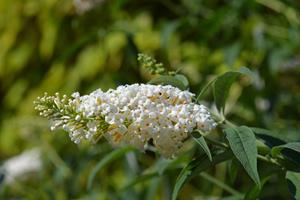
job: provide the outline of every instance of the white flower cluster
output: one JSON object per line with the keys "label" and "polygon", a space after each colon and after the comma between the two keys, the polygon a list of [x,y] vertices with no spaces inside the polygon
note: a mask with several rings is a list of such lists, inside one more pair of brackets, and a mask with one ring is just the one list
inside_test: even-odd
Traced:
{"label": "white flower cluster", "polygon": [[13,157],[5,161],[0,168],[4,173],[5,174],[4,179],[4,183],[8,184],[12,183],[17,180],[17,179],[22,178],[30,173],[39,171],[42,167],[41,151],[37,148],[36,148],[29,150],[25,151],[21,154]]}
{"label": "white flower cluster", "polygon": [[99,131],[99,118],[101,118],[106,125],[102,127],[101,131],[104,135],[106,139],[114,145],[128,144],[143,150],[147,147],[148,142],[152,141],[157,150],[167,158],[176,154],[185,140],[193,130],[198,129],[206,132],[212,130],[216,125],[206,107],[192,102],[193,94],[187,91],[182,91],[175,87],[169,86],[142,84],[134,84],[132,85],[119,86],[117,89],[104,92],[99,89],[88,95],[80,96],[79,93],[74,93],[72,102],[75,106],[76,114],[75,121],[79,122],[84,119],[88,119],[85,128],[74,129],[74,124],[70,128],[67,122],[63,125],[65,129],[69,131],[72,140],[78,142],[85,137],[88,139],[93,138],[95,134]]}
{"label": "white flower cluster", "polygon": [[97,6],[105,2],[103,1],[105,0],[73,0],[73,3],[76,10],[78,14],[85,14],[83,13],[87,12]]}

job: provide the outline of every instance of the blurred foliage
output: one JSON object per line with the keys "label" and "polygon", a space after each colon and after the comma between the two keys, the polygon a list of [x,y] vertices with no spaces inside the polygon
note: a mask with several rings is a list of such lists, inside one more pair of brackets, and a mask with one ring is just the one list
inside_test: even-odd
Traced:
{"label": "blurred foliage", "polygon": [[[40,172],[31,175],[29,179],[18,181],[8,186],[0,185],[0,198],[48,199],[170,199],[172,189],[178,173],[191,155],[190,150],[174,161],[165,160],[150,152],[143,153],[131,152],[98,173],[91,190],[86,189],[87,177],[98,161],[112,150],[108,143],[102,142],[96,145],[84,144],[78,146],[72,143],[64,133],[49,134],[47,122],[38,117],[33,110],[33,100],[44,92],[53,93],[57,91],[69,94],[76,90],[86,94],[97,88],[107,89],[122,84],[148,81],[152,75],[137,65],[137,53],[144,52],[154,56],[172,71],[179,70],[189,78],[191,91],[198,93],[204,85],[218,74],[244,66],[249,67],[253,72],[254,81],[251,85],[247,79],[243,79],[231,89],[226,110],[230,119],[238,123],[267,128],[279,133],[287,139],[299,141],[300,89],[300,2],[296,0],[234,0],[230,1],[204,0],[149,1],[135,0],[114,0],[102,2],[89,11],[78,15],[71,0],[46,0],[42,1],[24,0],[0,0],[0,7],[0,137],[0,164],[10,157],[32,147],[41,147],[43,154],[44,166]],[[185,186],[179,195],[179,199],[203,199],[229,196],[228,192],[210,182],[207,176],[201,176]],[[288,193],[285,187],[287,183],[278,181],[281,173],[269,180],[261,195],[261,199],[288,199]],[[227,177],[228,165],[220,164],[208,172],[220,181],[231,182]],[[237,180],[230,184],[242,192],[247,191],[251,184],[244,172],[239,171]],[[158,171],[162,168],[166,170],[162,173],[154,173],[136,186],[125,187],[142,174]],[[270,169],[264,168],[264,163],[258,163],[262,173]],[[205,98],[209,101],[213,98],[211,93]]]}

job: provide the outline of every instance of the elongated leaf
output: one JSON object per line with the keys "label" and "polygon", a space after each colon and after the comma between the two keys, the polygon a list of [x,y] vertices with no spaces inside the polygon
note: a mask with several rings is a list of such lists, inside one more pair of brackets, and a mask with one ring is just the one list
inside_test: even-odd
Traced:
{"label": "elongated leaf", "polygon": [[145,196],[145,200],[151,200],[155,199],[156,196],[158,192],[159,186],[160,188],[160,183],[162,179],[162,177],[156,177],[152,179],[148,187],[147,188]]}
{"label": "elongated leaf", "polygon": [[212,161],[212,158],[210,150],[203,136],[197,137],[192,136],[193,138],[199,145],[207,155],[210,161]]}
{"label": "elongated leaf", "polygon": [[272,132],[272,131],[265,129],[253,127],[251,127],[251,129],[255,134],[258,137],[265,141],[266,145],[269,145],[267,146],[272,147],[284,144],[287,142],[287,139],[283,137],[284,136]]}
{"label": "elongated leaf", "polygon": [[240,126],[242,127],[234,128],[227,128],[224,130],[226,135],[226,137],[229,142],[230,147],[232,150],[235,156],[240,162],[245,169],[246,171],[256,184],[260,186],[260,181],[257,169],[257,158],[258,152],[257,154],[256,140],[255,136],[251,129],[245,126]]}
{"label": "elongated leaf", "polygon": [[289,149],[297,152],[300,153],[300,142],[290,142],[292,143],[288,143],[283,145],[277,146],[272,148],[271,152],[272,156],[276,156],[284,149]]}
{"label": "elongated leaf", "polygon": [[287,178],[289,190],[292,195],[295,199],[300,199],[300,173],[299,173],[288,171],[286,175],[286,180]]}
{"label": "elongated leaf", "polygon": [[207,83],[201,90],[197,97],[196,102],[197,102],[202,99],[204,95],[206,92],[215,81],[217,79],[213,79],[213,80]]}
{"label": "elongated leaf", "polygon": [[240,72],[236,72],[230,71],[231,72],[227,72],[220,76],[216,79],[213,85],[213,89],[214,99],[217,107],[220,112],[224,113],[225,106],[225,102],[228,96],[231,86],[237,78],[238,76],[242,74]]}
{"label": "elongated leaf", "polygon": [[271,176],[266,176],[268,177],[264,177],[261,182],[261,187],[260,187],[257,185],[252,186],[248,192],[246,194],[244,200],[249,200],[258,199],[259,196],[261,192],[262,188]]}
{"label": "elongated leaf", "polygon": [[225,104],[225,102],[228,96],[230,88],[234,81],[241,75],[246,75],[252,78],[253,76],[253,72],[249,69],[246,67],[240,67],[242,68],[238,71],[230,71],[223,74],[212,80],[204,86],[197,97],[197,101],[199,101],[204,95],[211,85],[213,85],[213,89],[214,97],[216,105],[219,110],[220,111],[224,112]]}
{"label": "elongated leaf", "polygon": [[137,177],[131,181],[122,188],[122,190],[125,190],[132,187],[137,184],[151,179],[155,177],[158,177],[159,175],[159,173],[158,172],[154,172],[152,173],[144,174]]}
{"label": "elongated leaf", "polygon": [[225,191],[231,194],[242,197],[244,196],[239,192],[233,188],[232,188],[222,181],[221,181],[215,177],[205,172],[202,172],[200,175],[201,177],[206,179],[208,181],[212,183],[220,188],[221,188]]}
{"label": "elongated leaf", "polygon": [[178,194],[180,190],[186,182],[188,182],[194,175],[194,173],[193,173],[198,166],[200,166],[201,162],[205,162],[206,157],[203,156],[191,161],[185,168],[183,168],[178,177],[175,184],[172,195],[172,200],[174,200],[176,199]]}
{"label": "elongated leaf", "polygon": [[154,178],[159,177],[160,177],[169,170],[177,169],[178,167],[178,165],[180,165],[186,162],[186,158],[183,156],[179,157],[176,157],[178,158],[171,160],[167,160],[163,158],[162,158],[156,162],[154,166],[152,166],[144,171],[145,172],[137,177],[136,177],[124,186],[122,190],[125,190],[133,186],[142,182],[147,181]]}
{"label": "elongated leaf", "polygon": [[231,184],[233,185],[236,179],[239,169],[240,165],[238,161],[236,159],[232,159],[229,163],[228,169],[229,179]]}
{"label": "elongated leaf", "polygon": [[277,156],[281,153],[287,159],[284,159],[282,164],[289,170],[291,171],[295,171],[299,172],[300,170],[300,142],[292,142],[283,145],[277,146],[272,148],[271,152],[272,156],[276,157]]}
{"label": "elongated leaf", "polygon": [[132,148],[133,147],[125,147],[113,151],[105,156],[104,158],[100,160],[90,174],[88,178],[88,180],[87,189],[90,190],[92,186],[92,184],[95,178],[97,173],[100,171],[106,166],[113,161],[121,157],[127,153],[136,149]]}
{"label": "elongated leaf", "polygon": [[206,156],[202,156],[197,158],[193,160],[184,168],[183,168],[178,177],[175,184],[172,195],[172,200],[175,200],[180,190],[186,182],[187,182],[193,177],[197,175],[203,171],[214,165],[229,159],[233,156],[232,155],[231,151],[227,151],[222,153],[215,156],[211,163],[209,160]]}
{"label": "elongated leaf", "polygon": [[168,75],[160,75],[147,82],[150,84],[155,84],[166,85],[170,85],[178,88],[182,90],[186,90],[187,89],[185,83],[182,82],[182,80],[180,80],[174,76]]}

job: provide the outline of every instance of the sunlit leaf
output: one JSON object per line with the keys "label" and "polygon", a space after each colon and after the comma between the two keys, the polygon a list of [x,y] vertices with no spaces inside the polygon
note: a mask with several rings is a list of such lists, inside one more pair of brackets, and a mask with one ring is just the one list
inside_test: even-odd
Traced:
{"label": "sunlit leaf", "polygon": [[226,136],[226,137],[233,152],[235,156],[240,162],[246,171],[255,183],[260,186],[260,181],[257,169],[257,158],[258,152],[257,154],[256,140],[255,136],[251,129],[245,126],[241,126],[236,128],[228,127],[224,129]]}
{"label": "sunlit leaf", "polygon": [[185,76],[181,74],[177,74],[173,77],[175,78],[180,81],[181,81],[185,88],[186,89],[190,88],[189,87],[189,82],[186,76]]}
{"label": "sunlit leaf", "polygon": [[251,71],[247,68],[245,67],[243,67],[239,70],[241,71],[230,71],[223,74],[217,77],[213,82],[213,89],[214,99],[217,107],[220,112],[224,113],[226,100],[229,94],[230,89],[232,84],[233,84],[240,75],[247,75],[251,74]]}
{"label": "sunlit leaf", "polygon": [[147,82],[150,84],[156,84],[165,85],[169,85],[179,88],[181,90],[185,90],[187,89],[185,84],[184,84],[181,79],[180,81],[179,79],[174,77],[175,76],[167,75],[160,75]]}

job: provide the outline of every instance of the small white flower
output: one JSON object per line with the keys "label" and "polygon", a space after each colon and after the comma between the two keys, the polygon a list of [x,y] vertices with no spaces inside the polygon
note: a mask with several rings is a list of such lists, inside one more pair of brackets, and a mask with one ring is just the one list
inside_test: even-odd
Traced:
{"label": "small white flower", "polygon": [[80,115],[76,115],[75,119],[76,121],[80,121],[81,119]]}

